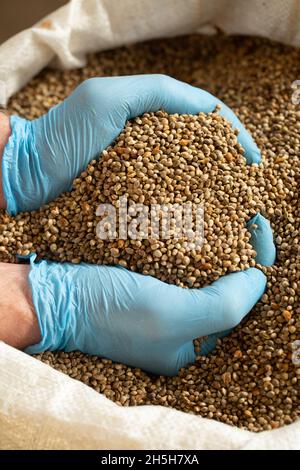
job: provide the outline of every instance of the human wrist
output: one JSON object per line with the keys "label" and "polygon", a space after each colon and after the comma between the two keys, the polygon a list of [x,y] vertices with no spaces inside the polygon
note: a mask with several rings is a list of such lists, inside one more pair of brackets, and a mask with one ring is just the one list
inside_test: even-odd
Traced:
{"label": "human wrist", "polygon": [[22,264],[0,263],[0,340],[18,349],[22,350],[33,344],[39,342],[41,334],[37,317],[33,305],[29,283],[29,266]]}
{"label": "human wrist", "polygon": [[2,161],[4,150],[5,147],[8,141],[11,134],[11,130],[9,116],[4,110],[0,110],[0,209],[5,209],[6,207],[6,202],[3,189],[2,178]]}

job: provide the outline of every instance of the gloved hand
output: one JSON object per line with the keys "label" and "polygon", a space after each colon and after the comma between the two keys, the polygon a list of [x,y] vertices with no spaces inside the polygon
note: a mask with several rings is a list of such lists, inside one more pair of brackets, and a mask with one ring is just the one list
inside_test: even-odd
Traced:
{"label": "gloved hand", "polygon": [[12,133],[4,151],[2,168],[3,172],[3,188],[9,214],[36,209],[45,203],[56,198],[60,193],[71,189],[73,179],[81,173],[92,159],[97,158],[100,154],[121,132],[127,120],[147,112],[163,109],[170,113],[188,113],[195,114],[201,111],[208,112],[213,111],[217,104],[222,104],[221,112],[240,132],[238,139],[245,150],[245,155],[248,163],[260,162],[261,156],[257,146],[233,112],[216,98],[207,92],[163,75],[141,75],[107,78],[92,78],[82,83],[67,99],[40,118],[30,122],[15,116],[11,116]]}
{"label": "gloved hand", "polygon": [[[208,287],[200,289],[185,289],[164,283],[152,277],[135,273],[120,267],[111,267],[85,264],[77,265],[56,263],[44,261],[34,264],[32,256],[29,279],[31,287],[34,306],[38,317],[42,338],[39,344],[28,347],[25,351],[31,354],[49,350],[80,350],[86,353],[102,356],[158,374],[175,375],[182,366],[195,361],[193,341],[196,337],[211,335],[202,347],[202,354],[206,354],[215,346],[216,338],[225,335],[224,331],[235,327],[251,309],[263,294],[266,283],[265,275],[255,267],[242,272],[226,275]],[[254,219],[255,228],[249,226],[250,231],[255,231],[255,245],[258,263],[264,255],[264,262],[271,265],[274,261],[275,251],[270,225],[262,216],[258,215]]]}

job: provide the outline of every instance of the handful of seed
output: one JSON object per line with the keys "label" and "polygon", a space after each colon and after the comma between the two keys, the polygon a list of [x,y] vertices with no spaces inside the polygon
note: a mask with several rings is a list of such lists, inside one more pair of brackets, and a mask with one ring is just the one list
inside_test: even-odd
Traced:
{"label": "handful of seed", "polygon": [[164,112],[146,114],[127,123],[124,130],[113,145],[104,150],[99,161],[93,161],[74,183],[72,192],[64,194],[53,202],[34,212],[21,214],[15,218],[9,218],[8,225],[2,224],[2,239],[6,253],[24,255],[34,250],[41,258],[78,263],[82,261],[104,264],[119,264],[129,269],[154,276],[166,282],[188,287],[200,287],[231,271],[236,271],[253,266],[255,253],[249,242],[250,235],[246,227],[246,222],[259,208],[259,198],[249,199],[248,181],[250,176],[254,182],[257,168],[247,165],[237,138],[237,133],[217,111],[212,113],[193,115],[169,115]]}

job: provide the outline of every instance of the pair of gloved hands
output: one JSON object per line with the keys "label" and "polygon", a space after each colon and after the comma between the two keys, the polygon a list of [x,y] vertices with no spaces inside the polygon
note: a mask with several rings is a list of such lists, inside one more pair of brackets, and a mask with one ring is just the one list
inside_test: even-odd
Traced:
{"label": "pair of gloved hands", "polygon": [[[27,353],[36,353],[49,349],[78,350],[99,355],[156,373],[170,375],[176,374],[181,367],[195,360],[193,341],[195,337],[210,336],[203,342],[201,353],[206,354],[214,348],[217,338],[225,335],[243,319],[263,294],[267,280],[260,270],[252,268],[242,272],[227,275],[203,289],[186,289],[166,284],[154,278],[131,272],[121,267],[111,267],[85,264],[75,265],[42,261],[34,264],[34,254],[31,259],[30,282],[34,306],[38,317],[42,338],[39,344],[27,348]],[[250,136],[232,111],[209,93],[163,75],[145,75],[128,77],[96,78],[85,81],[62,103],[37,120],[30,122],[15,116],[11,117],[12,133],[3,154],[3,187],[9,213],[32,210],[55,198],[63,191],[70,190],[73,179],[117,137],[129,119],[147,112],[163,109],[170,113],[196,113],[213,111],[217,104],[222,104],[221,112],[240,132],[238,138],[244,149],[248,164],[259,163],[261,159],[260,152]],[[269,266],[275,261],[275,248],[269,222],[258,214],[253,220],[257,228],[250,228],[252,235],[251,241],[257,253],[257,262]]]}

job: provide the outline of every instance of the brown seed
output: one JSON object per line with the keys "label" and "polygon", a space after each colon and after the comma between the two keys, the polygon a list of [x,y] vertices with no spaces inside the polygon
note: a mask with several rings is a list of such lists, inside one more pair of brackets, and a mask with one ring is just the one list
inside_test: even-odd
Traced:
{"label": "brown seed", "polygon": [[292,317],[292,312],[288,310],[284,310],[283,312],[283,316],[286,321],[290,321]]}

